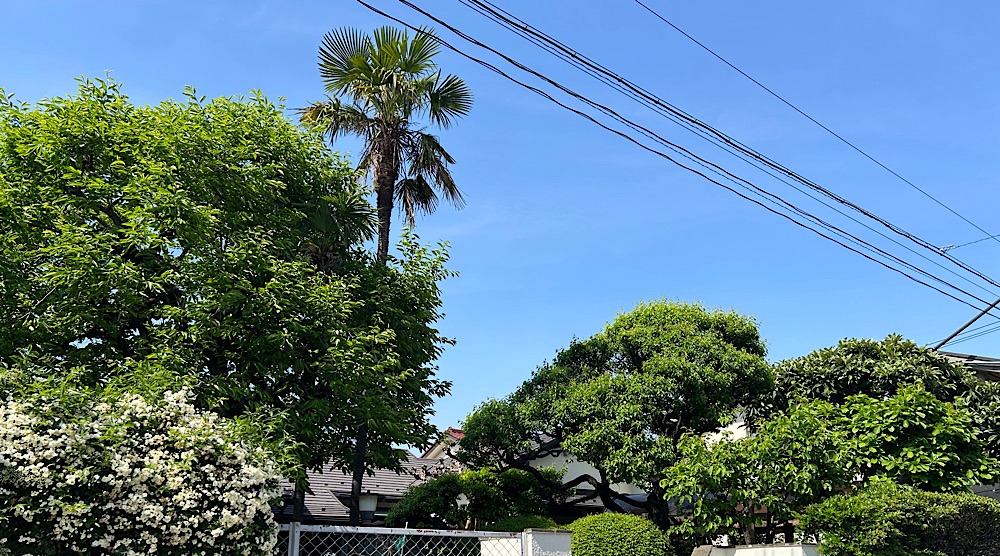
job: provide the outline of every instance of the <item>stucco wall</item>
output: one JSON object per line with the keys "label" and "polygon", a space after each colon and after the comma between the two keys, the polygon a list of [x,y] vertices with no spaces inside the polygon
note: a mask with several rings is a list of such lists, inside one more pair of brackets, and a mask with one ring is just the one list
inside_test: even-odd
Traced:
{"label": "stucco wall", "polygon": [[526,556],[571,556],[571,532],[560,530],[534,530],[530,529],[524,532],[524,541],[527,549]]}

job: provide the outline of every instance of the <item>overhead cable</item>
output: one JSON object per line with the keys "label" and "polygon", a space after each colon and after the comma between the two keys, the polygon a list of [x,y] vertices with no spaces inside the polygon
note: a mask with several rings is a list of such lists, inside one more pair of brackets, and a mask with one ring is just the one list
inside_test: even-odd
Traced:
{"label": "overhead cable", "polygon": [[911,181],[895,171],[856,145],[817,120],[757,80],[670,21],[665,17],[648,6],[640,0],[634,0],[638,5],[731,68],[739,73],[765,91],[845,144],[901,181],[922,194],[962,220],[988,236],[969,244],[992,239],[1000,243],[1000,234],[992,234]]}
{"label": "overhead cable", "polygon": [[[752,198],[694,168],[683,163],[619,130],[610,127],[588,114],[569,106],[542,90],[527,84],[509,75],[490,63],[476,58],[438,37],[438,42],[458,54],[539,95],[650,152],[655,154],[700,177],[793,222],[870,260],[953,299],[974,308],[979,307],[885,262],[868,255],[788,215],[767,205],[760,200]],[[436,22],[462,38],[503,58],[517,67],[535,75],[563,91],[615,118],[649,138],[665,142],[647,129],[623,118],[612,110],[576,93],[467,35],[409,2],[400,0],[404,4]],[[809,215],[793,205],[741,178],[735,176],[711,163],[695,157],[699,163],[731,177],[726,179],[735,179],[757,190],[757,194],[770,196],[767,200],[773,203],[777,200],[801,214]],[[857,238],[849,236],[867,248],[876,250],[896,261],[949,287],[985,304],[986,301],[922,270]],[[362,0],[357,0],[365,7],[415,31],[419,29],[370,5]],[[671,149],[690,159],[693,154],[676,145],[666,142]],[[817,219],[818,224],[826,224],[821,220]]]}

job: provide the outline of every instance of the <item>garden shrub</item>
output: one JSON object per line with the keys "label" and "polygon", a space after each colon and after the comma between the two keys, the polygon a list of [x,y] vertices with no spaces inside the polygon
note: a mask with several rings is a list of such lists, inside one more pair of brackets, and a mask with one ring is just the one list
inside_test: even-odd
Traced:
{"label": "garden shrub", "polygon": [[557,528],[557,524],[551,519],[543,516],[528,515],[526,516],[514,516],[503,519],[482,528],[482,530],[491,531],[514,532],[521,532],[527,529],[552,529]]}
{"label": "garden shrub", "polygon": [[1000,556],[1000,502],[972,494],[951,494],[926,492],[884,480],[876,480],[867,487],[854,493],[839,495],[808,507],[803,513],[800,525],[805,532],[821,535],[821,550],[824,556],[903,556],[926,555],[965,556]]}
{"label": "garden shrub", "polygon": [[667,536],[648,519],[634,515],[615,513],[604,513],[583,517],[573,522],[568,527],[572,532],[571,549],[573,556],[668,556],[673,554]]}
{"label": "garden shrub", "polygon": [[280,496],[279,481],[262,449],[245,445],[230,423],[211,413],[195,410],[186,391],[163,394],[154,404],[137,395],[104,396],[78,392],[56,398],[38,395],[0,401],[0,554],[24,555],[87,554],[136,555],[270,555],[278,536],[270,502]]}

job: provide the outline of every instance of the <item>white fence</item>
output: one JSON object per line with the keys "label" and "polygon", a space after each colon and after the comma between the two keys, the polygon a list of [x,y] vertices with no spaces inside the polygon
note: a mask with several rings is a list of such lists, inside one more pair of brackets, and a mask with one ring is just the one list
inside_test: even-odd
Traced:
{"label": "white fence", "polygon": [[569,532],[543,531],[519,533],[386,528],[309,525],[293,524],[282,525],[274,556],[506,556],[569,555]]}

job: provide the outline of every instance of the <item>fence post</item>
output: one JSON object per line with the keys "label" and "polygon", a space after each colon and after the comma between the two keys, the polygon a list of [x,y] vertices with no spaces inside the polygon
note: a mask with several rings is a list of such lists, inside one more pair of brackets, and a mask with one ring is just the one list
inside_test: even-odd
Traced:
{"label": "fence post", "polygon": [[288,552],[288,556],[299,556],[299,526],[302,524],[298,522],[290,522],[288,531],[289,537]]}

